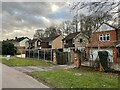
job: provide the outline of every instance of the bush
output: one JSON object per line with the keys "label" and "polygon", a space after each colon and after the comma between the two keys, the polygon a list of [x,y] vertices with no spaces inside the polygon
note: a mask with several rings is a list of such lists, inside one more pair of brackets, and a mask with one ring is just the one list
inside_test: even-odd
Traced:
{"label": "bush", "polygon": [[3,42],[2,45],[2,55],[12,55],[16,54],[16,47],[14,46],[15,45],[9,42]]}
{"label": "bush", "polygon": [[105,71],[105,72],[110,71],[111,71],[110,67],[108,65],[109,61],[108,63],[108,52],[106,51],[100,51],[98,52],[99,60]]}

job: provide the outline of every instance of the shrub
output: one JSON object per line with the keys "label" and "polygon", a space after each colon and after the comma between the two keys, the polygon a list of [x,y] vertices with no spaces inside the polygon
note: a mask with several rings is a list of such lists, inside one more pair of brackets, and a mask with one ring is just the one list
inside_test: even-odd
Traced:
{"label": "shrub", "polygon": [[99,60],[105,71],[106,72],[111,70],[109,66],[108,65],[109,61],[108,63],[108,52],[106,51],[100,51],[98,52]]}
{"label": "shrub", "polygon": [[16,47],[14,46],[15,45],[9,42],[3,42],[2,45],[2,55],[12,55],[16,54]]}

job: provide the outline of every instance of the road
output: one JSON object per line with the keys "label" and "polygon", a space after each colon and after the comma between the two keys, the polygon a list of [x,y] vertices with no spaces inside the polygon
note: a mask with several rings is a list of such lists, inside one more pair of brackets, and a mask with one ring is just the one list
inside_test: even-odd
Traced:
{"label": "road", "polygon": [[21,72],[16,70],[11,67],[9,67],[5,65],[2,64],[2,88],[50,88],[41,83],[29,76]]}

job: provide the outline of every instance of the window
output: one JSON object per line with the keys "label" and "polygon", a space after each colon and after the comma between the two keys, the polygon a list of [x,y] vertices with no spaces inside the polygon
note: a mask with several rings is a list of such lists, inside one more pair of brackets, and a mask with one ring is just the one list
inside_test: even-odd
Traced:
{"label": "window", "polygon": [[109,41],[110,39],[110,34],[102,34],[100,35],[99,36],[99,40],[102,41]]}
{"label": "window", "polygon": [[102,41],[103,39],[103,35],[104,34],[100,35],[99,40]]}
{"label": "window", "polygon": [[106,39],[106,35],[103,35],[103,41],[107,40]]}
{"label": "window", "polygon": [[110,34],[106,34],[106,40],[109,41],[110,39]]}
{"label": "window", "polygon": [[83,41],[82,37],[81,39],[80,37],[80,43],[84,42]]}
{"label": "window", "polygon": [[38,45],[40,45],[40,42],[38,42]]}
{"label": "window", "polygon": [[49,45],[52,45],[52,42],[49,42]]}
{"label": "window", "polygon": [[66,41],[64,39],[64,44],[66,44]]}

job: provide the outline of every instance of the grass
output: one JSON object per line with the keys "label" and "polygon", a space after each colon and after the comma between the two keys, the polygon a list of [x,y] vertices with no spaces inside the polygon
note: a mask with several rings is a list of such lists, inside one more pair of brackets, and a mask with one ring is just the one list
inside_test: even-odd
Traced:
{"label": "grass", "polygon": [[17,58],[13,57],[9,60],[6,60],[6,58],[2,58],[2,63],[7,65],[10,66],[52,66],[52,63],[41,60],[36,60],[38,59],[34,60],[36,59],[29,59]]}
{"label": "grass", "polygon": [[62,88],[118,88],[118,75],[114,74],[116,75],[106,73],[96,72],[79,72],[74,69],[69,69],[67,70],[60,70],[50,71],[34,72],[30,73],[30,75],[37,79],[39,81],[41,81],[51,87]]}

